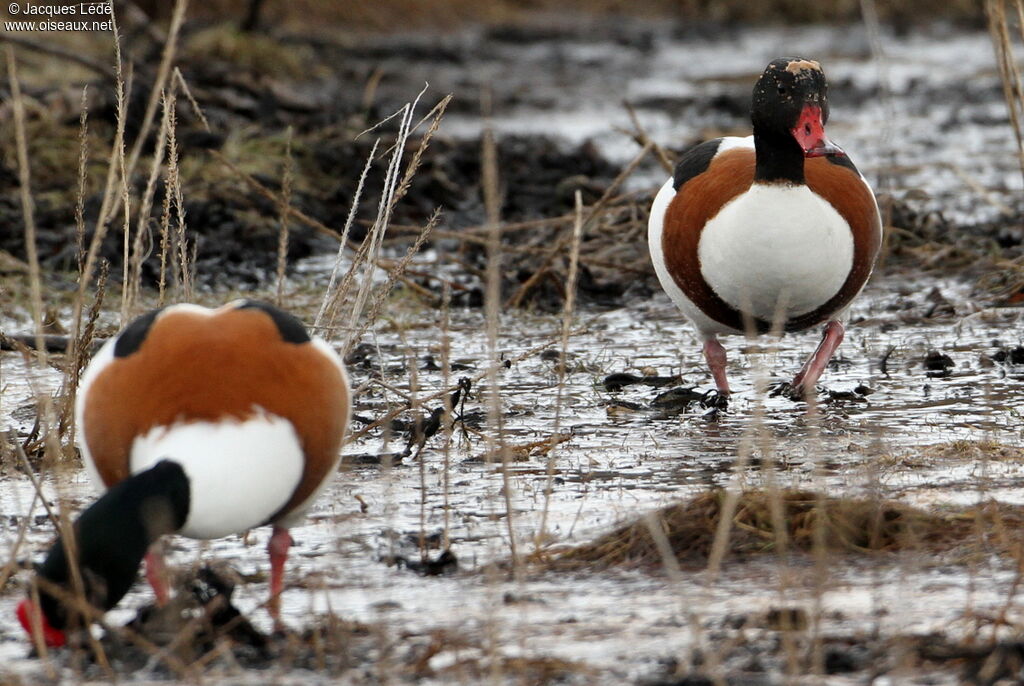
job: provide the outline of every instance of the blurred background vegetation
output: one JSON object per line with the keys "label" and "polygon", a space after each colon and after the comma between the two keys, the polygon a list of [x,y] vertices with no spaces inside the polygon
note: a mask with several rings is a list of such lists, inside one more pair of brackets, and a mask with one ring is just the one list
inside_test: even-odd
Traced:
{"label": "blurred background vegetation", "polygon": [[[190,7],[190,17],[211,21],[235,19],[247,29],[274,27],[296,29],[325,26],[362,31],[401,31],[413,28],[450,29],[473,23],[498,23],[521,22],[555,14],[584,17],[614,15],[685,22],[771,23],[860,21],[866,3],[874,6],[880,18],[898,28],[940,19],[981,27],[985,23],[984,3],[979,0],[949,0],[945,3],[929,0],[814,0],[506,0],[385,0],[348,2],[241,0],[209,0]],[[164,0],[138,0],[137,5],[152,17],[167,20],[173,4]]]}

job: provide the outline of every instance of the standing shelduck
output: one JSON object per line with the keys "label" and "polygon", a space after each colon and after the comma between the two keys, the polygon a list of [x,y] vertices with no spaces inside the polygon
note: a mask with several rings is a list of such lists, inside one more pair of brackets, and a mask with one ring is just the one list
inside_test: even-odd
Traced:
{"label": "standing shelduck", "polygon": [[[214,310],[183,303],[141,315],[97,353],[83,376],[76,404],[80,448],[90,475],[108,491],[80,515],[73,528],[77,572],[89,603],[103,612],[114,607],[134,583],[141,561],[146,558],[147,575],[160,603],[168,597],[158,552],[151,546],[164,534],[176,533],[199,539],[217,538],[267,524],[274,526],[268,547],[271,564],[270,613],[278,624],[284,565],[292,541],[287,528],[298,523],[335,471],[350,412],[350,389],[342,360],[324,341],[310,337],[301,322],[271,305],[238,300]],[[53,647],[65,644],[65,631],[88,623],[51,591],[56,586],[70,592],[73,587],[66,546],[58,539],[38,569],[40,608],[29,599],[18,605],[18,616],[26,631]]]}
{"label": "standing shelduck", "polygon": [[656,196],[649,219],[649,247],[655,270],[665,291],[697,329],[704,343],[703,351],[720,395],[729,396],[725,350],[716,338],[717,334],[765,333],[778,323],[784,331],[798,331],[826,322],[822,341],[791,383],[790,395],[801,398],[814,391],[815,384],[845,335],[838,316],[861,290],[872,272],[881,244],[881,221],[873,193],[848,156],[825,136],[829,113],[826,79],[817,61],[783,57],[770,62],[754,88],[751,111],[752,137],[724,137],[705,142],[685,152],[675,171]]}

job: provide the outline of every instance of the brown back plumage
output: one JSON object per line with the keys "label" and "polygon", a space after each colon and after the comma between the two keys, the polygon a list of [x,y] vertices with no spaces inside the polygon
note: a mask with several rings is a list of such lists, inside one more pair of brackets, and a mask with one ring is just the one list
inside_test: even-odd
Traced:
{"label": "brown back plumage", "polygon": [[285,514],[311,495],[337,463],[350,402],[348,387],[340,367],[312,342],[292,343],[284,341],[274,321],[262,309],[226,307],[209,314],[182,309],[170,309],[158,315],[138,349],[124,357],[115,357],[93,380],[84,392],[81,432],[103,482],[109,487],[130,475],[130,453],[134,439],[157,427],[195,421],[246,420],[261,409],[291,421],[306,456],[303,474],[298,487],[278,516]]}

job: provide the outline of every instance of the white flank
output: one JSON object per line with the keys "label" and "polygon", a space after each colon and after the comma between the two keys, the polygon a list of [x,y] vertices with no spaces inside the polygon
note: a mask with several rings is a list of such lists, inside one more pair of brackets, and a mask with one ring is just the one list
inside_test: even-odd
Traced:
{"label": "white flank", "polygon": [[673,181],[671,177],[662,187],[654,200],[649,217],[648,235],[651,258],[657,275],[662,287],[682,313],[693,323],[702,339],[721,333],[730,333],[734,331],[708,317],[681,290],[667,270],[662,244],[664,215],[676,192],[673,186]]}
{"label": "white flank", "polygon": [[729,202],[705,225],[698,248],[702,274],[710,286],[725,302],[762,320],[773,321],[781,314],[792,318],[813,311],[838,293],[850,272],[853,260],[853,236],[847,223],[832,206],[805,186],[754,183],[748,191]]}
{"label": "white flank", "polygon": [[[702,339],[706,339],[717,334],[734,333],[737,331],[706,316],[699,307],[685,295],[668,272],[665,262],[662,244],[664,215],[676,192],[673,186],[674,179],[670,178],[658,193],[652,206],[649,219],[648,234],[650,254],[656,273],[663,288],[683,314],[693,323]],[[753,135],[745,137],[728,136],[723,137],[715,154],[715,158],[727,151],[738,148],[754,149]]]}
{"label": "white flank", "polygon": [[85,468],[91,482],[98,492],[104,491],[105,487],[100,477],[84,436],[84,418],[85,400],[94,381],[107,366],[114,361],[114,349],[118,337],[111,337],[93,357],[81,376],[76,396],[75,409],[76,441],[82,455]]}
{"label": "white flank", "polygon": [[135,439],[132,446],[131,471],[135,473],[148,469],[164,458],[182,464],[190,483],[190,507],[185,526],[178,532],[188,537],[207,539],[238,533],[263,524],[289,500],[299,483],[304,468],[304,455],[291,421],[262,412],[247,421],[190,422],[155,428],[145,435]]}

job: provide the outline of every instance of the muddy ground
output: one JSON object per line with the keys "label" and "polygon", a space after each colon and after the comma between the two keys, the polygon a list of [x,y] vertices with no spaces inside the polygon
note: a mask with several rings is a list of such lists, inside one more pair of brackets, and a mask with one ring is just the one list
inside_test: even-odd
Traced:
{"label": "muddy ground", "polygon": [[[1021,676],[1020,550],[1021,460],[1021,178],[987,34],[939,26],[879,38],[883,56],[876,60],[864,28],[699,28],[623,21],[602,24],[476,29],[454,35],[345,39],[293,35],[247,40],[221,27],[191,27],[183,41],[182,72],[210,125],[210,132],[184,101],[179,108],[185,216],[195,241],[199,301],[212,304],[241,293],[273,298],[279,209],[215,156],[215,150],[275,193],[281,190],[290,138],[293,206],[331,228],[341,229],[373,140],[394,141],[397,123],[356,136],[427,88],[416,110],[424,115],[449,92],[455,94],[404,200],[397,205],[385,255],[397,256],[438,205],[444,217],[380,319],[347,356],[354,386],[364,386],[342,471],[296,536],[283,611],[293,634],[270,636],[263,531],[207,543],[168,540],[170,562],[182,572],[179,613],[104,634],[102,644],[120,681],[137,684],[204,676],[228,683],[383,683],[576,683],[697,684],[1014,682]],[[725,412],[700,402],[710,385],[694,335],[658,288],[646,257],[646,207],[665,174],[653,149],[617,189],[611,185],[649,137],[670,157],[705,137],[744,130],[750,85],[769,58],[796,52],[820,59],[832,80],[832,133],[877,190],[890,228],[883,263],[850,314],[850,332],[812,408],[767,394],[765,387],[792,374],[816,342],[817,333],[727,343],[736,397]],[[24,86],[35,104],[29,126],[41,258],[54,320],[67,323],[73,275],[79,84],[91,80],[86,218],[97,213],[114,115],[111,85],[86,72],[65,85],[41,74]],[[699,504],[727,486],[772,494],[783,488],[871,504],[868,511],[916,523],[877,547],[872,536],[832,547],[789,545],[742,500],[733,526],[742,545],[712,563],[709,544],[722,519]],[[60,377],[9,351],[0,358],[0,413],[7,428],[0,499],[3,545],[23,566],[38,558],[53,534],[22,463],[10,446],[25,441],[36,418],[35,394],[59,393]],[[504,238],[499,342],[501,435],[489,420],[483,247],[485,212],[480,183],[482,106],[497,137]],[[35,659],[12,615],[30,576],[20,571],[0,589],[0,680],[11,683],[110,680],[85,649]],[[0,251],[4,334],[31,330],[12,141],[0,147]],[[289,240],[287,303],[312,322],[329,281],[337,241],[295,221]],[[574,314],[564,384],[557,372],[568,236],[577,188],[587,206],[609,196],[584,233],[579,308]],[[452,420],[417,452],[408,411],[368,431],[363,427],[416,399],[450,390],[461,376],[474,381]],[[704,522],[668,563],[652,538],[641,556],[612,535],[650,536],[645,514],[683,503],[684,522]],[[47,497],[76,512],[93,497],[80,465],[72,461],[35,469]],[[193,579],[214,562],[235,586],[232,601],[250,626],[195,607]],[[187,646],[164,656],[130,645],[131,630],[155,640],[182,631],[182,612],[213,618]],[[358,240],[374,214],[382,183],[383,159],[369,175],[352,237]],[[152,49],[138,37],[138,91],[130,100],[128,130],[137,125]],[[141,583],[106,623],[119,628],[152,600]],[[121,235],[113,230],[104,247],[113,283],[120,283]],[[488,460],[490,439],[511,447],[508,475]],[[98,320],[101,335],[117,329],[116,293]],[[446,325],[440,276],[454,289]],[[142,279],[151,288],[158,267],[150,257]],[[608,542],[619,556],[592,554]],[[921,522],[940,529],[941,547]],[[442,403],[424,401],[421,417]]]}

